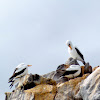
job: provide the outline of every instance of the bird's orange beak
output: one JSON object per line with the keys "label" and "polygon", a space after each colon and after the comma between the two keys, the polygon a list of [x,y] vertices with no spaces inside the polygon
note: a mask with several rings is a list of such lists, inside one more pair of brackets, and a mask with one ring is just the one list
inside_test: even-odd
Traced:
{"label": "bird's orange beak", "polygon": [[29,67],[33,65],[27,65]]}
{"label": "bird's orange beak", "polygon": [[70,49],[72,50],[71,46],[69,44]]}

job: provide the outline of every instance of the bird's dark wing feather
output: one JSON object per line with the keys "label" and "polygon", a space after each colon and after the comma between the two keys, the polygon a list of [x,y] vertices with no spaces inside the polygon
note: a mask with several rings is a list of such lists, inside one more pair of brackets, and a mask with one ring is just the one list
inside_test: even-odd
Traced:
{"label": "bird's dark wing feather", "polygon": [[10,90],[13,86],[14,81],[10,84],[9,88],[10,86]]}
{"label": "bird's dark wing feather", "polygon": [[84,58],[81,52],[75,47],[75,48],[77,52],[84,61]]}
{"label": "bird's dark wing feather", "polygon": [[66,71],[63,75],[63,76],[71,74],[75,74],[78,70],[73,70],[71,71]]}
{"label": "bird's dark wing feather", "polygon": [[[25,71],[26,68],[25,68],[17,73],[15,73],[15,71],[14,71],[13,75],[9,78],[9,82],[12,82],[13,78],[16,77],[17,75],[19,75]],[[16,69],[15,70],[16,70]]]}
{"label": "bird's dark wing feather", "polygon": [[15,69],[13,74],[19,69],[17,68]]}

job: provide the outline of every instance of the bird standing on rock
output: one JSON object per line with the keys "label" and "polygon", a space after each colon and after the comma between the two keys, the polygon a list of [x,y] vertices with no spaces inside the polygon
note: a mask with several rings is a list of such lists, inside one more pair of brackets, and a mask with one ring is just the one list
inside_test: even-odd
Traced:
{"label": "bird standing on rock", "polygon": [[18,87],[24,86],[23,85],[23,84],[25,76],[26,75],[28,74],[28,67],[33,66],[31,65],[27,65],[23,63],[22,63],[18,65],[15,69],[12,76],[10,77],[8,83],[12,82],[11,83],[10,87],[12,88],[13,85],[19,82]]}
{"label": "bird standing on rock", "polygon": [[70,55],[72,58],[77,60],[82,61],[82,62],[85,66],[85,63],[84,58],[82,54],[77,48],[73,46],[71,41],[67,40],[66,43],[66,44],[68,47],[68,51]]}

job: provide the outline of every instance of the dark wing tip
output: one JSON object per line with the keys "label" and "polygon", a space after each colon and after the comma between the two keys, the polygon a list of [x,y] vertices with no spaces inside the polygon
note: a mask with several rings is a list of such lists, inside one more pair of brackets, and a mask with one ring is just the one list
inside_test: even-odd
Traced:
{"label": "dark wing tip", "polygon": [[86,63],[84,60],[83,62],[84,66]]}
{"label": "dark wing tip", "polygon": [[13,86],[14,81],[10,84],[9,88],[10,86],[10,90]]}
{"label": "dark wing tip", "polygon": [[8,87],[10,87],[10,89],[14,86],[12,84]]}

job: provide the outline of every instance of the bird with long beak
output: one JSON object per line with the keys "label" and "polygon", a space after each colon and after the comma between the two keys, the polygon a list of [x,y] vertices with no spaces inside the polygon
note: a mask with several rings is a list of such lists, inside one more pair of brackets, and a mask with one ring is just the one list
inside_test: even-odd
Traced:
{"label": "bird with long beak", "polygon": [[19,83],[17,87],[19,87],[23,86],[24,78],[25,80],[25,75],[29,74],[28,73],[28,67],[33,66],[31,65],[27,65],[23,63],[22,63],[18,65],[15,69],[12,76],[9,78],[8,83],[11,83],[10,87],[12,88],[13,85],[17,83]]}
{"label": "bird with long beak", "polygon": [[67,39],[66,44],[68,47],[68,51],[70,55],[72,58],[80,61],[85,65],[85,63],[84,58],[82,54],[79,50],[79,49],[73,46],[71,41],[68,40]]}

